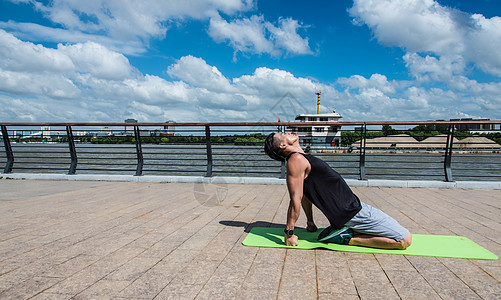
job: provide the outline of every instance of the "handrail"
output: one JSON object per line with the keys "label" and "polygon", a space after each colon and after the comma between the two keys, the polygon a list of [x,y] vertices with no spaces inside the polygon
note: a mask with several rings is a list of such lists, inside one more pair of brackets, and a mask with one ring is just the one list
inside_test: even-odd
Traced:
{"label": "handrail", "polygon": [[124,123],[112,122],[108,123],[102,122],[91,123],[77,122],[65,122],[61,123],[53,122],[0,122],[0,126],[83,126],[124,126],[131,127],[135,126],[144,127],[173,126],[185,126],[189,127],[202,126],[213,126],[218,127],[229,126],[227,127],[235,126],[239,127],[252,126],[296,126],[300,125],[311,126],[326,126],[331,125],[348,126],[365,125],[369,126],[374,125],[439,125],[462,124],[501,124],[501,120],[464,120],[460,121],[376,121],[354,122],[197,122],[175,123],[161,123],[155,122],[133,123]]}
{"label": "handrail", "polygon": [[[223,127],[241,127],[240,132],[271,132],[281,129],[305,126],[333,126],[352,129],[340,131],[356,133],[360,140],[359,144],[350,142],[353,147],[337,147],[338,154],[342,159],[326,159],[327,163],[332,163],[340,170],[348,170],[345,174],[356,175],[359,180],[365,180],[374,176],[394,175],[396,171],[387,165],[398,166],[400,174],[413,171],[417,173],[431,172],[439,169],[437,165],[442,164],[443,171],[424,175],[445,178],[445,181],[454,181],[458,176],[455,171],[453,179],[452,170],[467,171],[471,170],[471,177],[501,179],[501,165],[497,156],[480,161],[457,160],[457,152],[462,151],[455,141],[455,125],[474,124],[486,124],[501,125],[501,120],[461,120],[456,121],[384,121],[362,122],[236,122],[172,123],[90,123],[77,122],[67,123],[43,122],[36,123],[16,122],[1,122],[4,158],[6,158],[4,173],[10,173],[13,169],[28,170],[65,170],[54,166],[66,164],[61,156],[54,154],[68,153],[71,159],[68,174],[72,175],[82,171],[134,172],[123,167],[127,166],[136,166],[135,175],[140,176],[147,172],[174,172],[175,167],[182,166],[186,173],[199,173],[209,178],[221,174],[235,173],[239,176],[244,173],[255,174],[277,174],[279,178],[286,178],[285,163],[280,164],[275,171],[269,166],[274,162],[263,156],[262,144],[247,151],[242,159],[235,147],[213,140],[219,138],[217,134],[224,132],[239,132],[235,129],[227,130]],[[371,128],[381,125],[406,125],[410,126],[423,125],[447,125],[448,130],[443,132],[446,141],[434,140],[425,145],[414,147],[421,142],[403,142],[408,146],[389,146],[387,142],[369,142]],[[52,127],[49,131],[65,132],[66,136],[62,135],[59,143],[65,142],[70,152],[50,151],[34,150],[33,146],[21,144],[22,139],[13,144],[15,149],[10,144],[9,131],[32,131],[22,127]],[[76,147],[74,142],[80,142],[73,131],[77,127],[95,127],[86,130],[91,133],[102,132],[102,127],[125,127],[128,133],[133,133],[126,145],[113,145],[89,147],[85,146]],[[166,144],[160,147],[144,147],[147,151],[143,152],[143,147],[148,141],[142,134],[151,131],[148,127],[187,127],[174,130],[178,133],[196,134],[196,143],[189,146]],[[44,165],[37,165],[35,159],[46,155]],[[416,151],[419,155],[397,153],[406,147],[407,151]],[[442,161],[429,162],[430,157],[442,157]],[[475,158],[479,154],[466,154],[464,158]],[[491,126],[495,132],[501,132],[500,126]],[[114,168],[99,169],[98,166],[114,166]],[[501,147],[495,147],[494,152],[501,153]],[[147,169],[152,166],[156,168],[167,167],[159,170]],[[426,152],[427,158],[418,157]],[[132,158],[130,154],[136,154],[136,161]],[[234,163],[240,160],[247,165]],[[182,151],[196,148],[197,151]],[[18,159],[14,166],[14,156]],[[31,154],[37,157],[31,157],[24,154]],[[185,165],[178,162],[191,162]],[[53,127],[65,127],[60,130]],[[248,168],[240,173],[241,168]],[[111,149],[121,149],[112,151],[105,151]],[[102,149],[95,152],[91,149]],[[196,168],[206,166],[206,169]],[[351,153],[355,149],[358,153]],[[422,167],[429,164],[435,165]],[[410,173],[405,175],[414,176]]]}

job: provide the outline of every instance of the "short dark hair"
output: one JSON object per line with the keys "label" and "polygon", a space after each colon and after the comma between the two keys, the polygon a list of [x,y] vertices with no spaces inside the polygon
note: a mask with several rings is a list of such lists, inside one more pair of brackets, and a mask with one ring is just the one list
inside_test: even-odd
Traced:
{"label": "short dark hair", "polygon": [[270,133],[265,140],[264,147],[264,149],[267,155],[271,158],[278,161],[284,162],[285,160],[285,156],[280,153],[282,149],[277,148],[274,143],[274,135],[277,133]]}

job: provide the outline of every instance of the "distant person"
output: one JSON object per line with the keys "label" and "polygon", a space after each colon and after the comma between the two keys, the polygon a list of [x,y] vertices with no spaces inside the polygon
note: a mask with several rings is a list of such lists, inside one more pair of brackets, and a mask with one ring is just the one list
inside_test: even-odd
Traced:
{"label": "distant person", "polygon": [[272,158],[279,161],[287,161],[286,170],[286,180],[290,197],[284,241],[287,246],[298,246],[298,238],[294,233],[294,228],[302,206],[305,212],[307,220],[307,230],[313,232],[319,230],[313,221],[312,204],[316,206],[328,219],[330,225],[319,234],[318,241],[325,242],[388,249],[406,249],[411,243],[411,233],[395,220],[380,210],[364,203],[353,193],[341,176],[326,163],[318,158],[305,153],[299,144],[299,138],[292,133],[271,133],[265,140],[265,152]]}

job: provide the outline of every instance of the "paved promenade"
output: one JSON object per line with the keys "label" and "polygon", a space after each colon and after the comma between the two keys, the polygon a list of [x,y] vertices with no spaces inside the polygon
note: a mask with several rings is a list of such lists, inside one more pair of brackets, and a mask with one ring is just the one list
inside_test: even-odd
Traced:
{"label": "paved promenade", "polygon": [[[286,187],[282,185],[263,185],[66,181],[4,180],[0,181],[0,299],[501,299],[501,261],[470,260],[394,255],[344,253],[325,250],[293,250],[245,247],[241,243],[252,226],[284,226],[288,201]],[[501,190],[353,187],[354,191],[362,200],[387,212],[414,233],[464,235],[501,257]],[[315,210],[317,226],[327,226],[326,220]],[[297,226],[307,225],[302,214]]]}

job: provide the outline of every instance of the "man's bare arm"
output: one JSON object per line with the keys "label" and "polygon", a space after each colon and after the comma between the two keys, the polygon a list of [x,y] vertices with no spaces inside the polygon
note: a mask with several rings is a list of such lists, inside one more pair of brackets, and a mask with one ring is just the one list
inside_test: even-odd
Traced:
{"label": "man's bare arm", "polygon": [[313,218],[312,205],[311,201],[305,196],[303,196],[302,201],[301,203],[307,219],[307,230],[311,232],[313,232],[317,230],[318,229],[314,222]]}
{"label": "man's bare arm", "polygon": [[[286,229],[293,229],[297,220],[299,217],[301,208],[301,204],[303,196],[303,185],[304,179],[308,165],[308,161],[302,156],[298,154],[293,154],[289,159],[287,165],[287,175],[286,177],[287,185],[290,197],[290,201],[287,216],[287,222]],[[295,246],[298,244],[297,240],[297,236],[291,236],[285,235],[285,244]]]}

